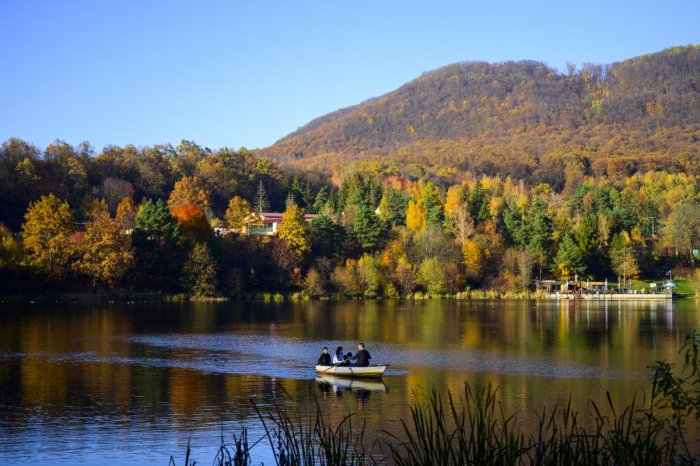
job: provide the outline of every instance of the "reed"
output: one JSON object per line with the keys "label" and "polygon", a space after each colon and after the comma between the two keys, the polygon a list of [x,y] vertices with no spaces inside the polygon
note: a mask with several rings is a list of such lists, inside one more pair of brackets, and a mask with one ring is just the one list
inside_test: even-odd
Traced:
{"label": "reed", "polygon": [[291,414],[285,407],[277,405],[274,409],[264,412],[251,400],[263,427],[278,466],[295,465],[351,466],[368,464],[368,456],[364,447],[365,423],[357,430],[353,425],[353,419],[358,415],[350,412],[336,425],[332,425],[327,422],[320,404],[316,400],[314,416],[304,417],[297,413]]}

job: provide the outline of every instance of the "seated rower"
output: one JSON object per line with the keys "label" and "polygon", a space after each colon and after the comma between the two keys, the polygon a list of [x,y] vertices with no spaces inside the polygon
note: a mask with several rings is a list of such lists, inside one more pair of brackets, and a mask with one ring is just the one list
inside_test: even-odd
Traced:
{"label": "seated rower", "polygon": [[358,361],[355,366],[361,367],[365,367],[370,365],[369,360],[371,357],[370,353],[365,349],[364,343],[358,343],[358,351],[354,356],[349,359]]}
{"label": "seated rower", "polygon": [[331,365],[331,357],[328,350],[328,347],[323,347],[323,349],[322,353],[318,359],[318,365],[324,365],[326,366]]}
{"label": "seated rower", "polygon": [[339,345],[333,355],[332,362],[333,365],[345,365],[349,363],[350,362],[346,362],[344,356],[343,352],[343,348]]}

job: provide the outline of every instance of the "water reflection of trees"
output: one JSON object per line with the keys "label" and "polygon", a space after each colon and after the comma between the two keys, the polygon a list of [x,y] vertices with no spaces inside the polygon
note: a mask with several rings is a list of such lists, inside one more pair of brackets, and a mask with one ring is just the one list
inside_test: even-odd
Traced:
{"label": "water reflection of trees", "polygon": [[[622,302],[605,304],[585,302],[464,302],[452,301],[400,302],[351,301],[339,303],[322,302],[252,305],[248,303],[211,304],[86,307],[6,311],[0,314],[0,352],[10,355],[0,359],[0,394],[8,419],[20,426],[39,416],[57,416],[81,422],[81,416],[92,415],[123,418],[155,425],[162,422],[186,426],[256,419],[250,399],[264,407],[285,399],[306,407],[321,393],[312,380],[277,379],[252,375],[207,373],[187,365],[194,358],[191,350],[146,348],[130,335],[225,332],[266,334],[274,324],[276,334],[302,340],[352,342],[360,339],[411,352],[421,350],[447,350],[449,355],[486,354],[493,356],[539,358],[545,363],[608,368],[639,375],[628,380],[531,376],[523,372],[494,371],[489,374],[468,368],[452,371],[442,369],[438,360],[434,365],[413,367],[410,360],[397,362],[396,368],[409,373],[385,378],[392,391],[362,399],[348,395],[327,401],[331,419],[362,408],[370,425],[387,426],[409,415],[408,404],[424,390],[434,386],[459,392],[465,380],[478,387],[490,382],[499,387],[505,412],[524,412],[556,401],[565,402],[569,394],[580,403],[592,397],[601,400],[606,390],[622,401],[645,383],[646,365],[656,359],[673,359],[685,333],[698,325],[698,313],[693,305],[685,303],[666,304]],[[138,358],[154,358],[171,362],[165,365],[132,363]]]}

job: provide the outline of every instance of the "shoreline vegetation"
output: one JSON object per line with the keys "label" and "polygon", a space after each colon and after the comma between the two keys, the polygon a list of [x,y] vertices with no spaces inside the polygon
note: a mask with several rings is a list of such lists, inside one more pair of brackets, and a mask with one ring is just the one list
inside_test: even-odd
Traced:
{"label": "shoreline vegetation", "polygon": [[[451,294],[434,294],[418,292],[400,296],[386,297],[381,296],[369,298],[360,296],[349,296],[338,293],[315,296],[302,292],[287,293],[271,292],[245,293],[240,295],[199,297],[182,294],[107,292],[63,293],[33,293],[0,295],[0,304],[21,303],[93,303],[168,302],[172,303],[189,302],[215,303],[220,302],[247,302],[270,303],[274,302],[343,301],[415,301],[438,300],[546,300],[557,301],[566,300],[587,301],[588,299],[573,295],[569,297],[541,291],[504,291],[489,289],[474,289]],[[649,294],[620,294],[608,293],[607,297],[599,296],[591,300],[613,300],[626,300],[671,299],[665,293]],[[693,299],[700,298],[700,294],[695,293],[689,294],[674,294],[672,298]]]}
{"label": "shoreline vegetation", "polygon": [[[700,337],[695,330],[686,337],[680,351],[683,364],[678,366],[666,361],[658,361],[649,366],[651,377],[650,391],[637,394],[624,406],[615,405],[609,393],[602,404],[589,399],[588,410],[593,419],[591,423],[580,421],[583,416],[572,408],[571,402],[535,414],[537,428],[530,432],[524,430],[516,413],[504,413],[499,403],[497,389],[491,386],[475,389],[465,382],[463,392],[440,396],[436,390],[416,394],[417,401],[410,407],[411,418],[401,420],[396,432],[385,431],[372,442],[366,436],[366,425],[358,413],[349,412],[340,422],[331,424],[325,416],[321,405],[317,400],[315,413],[305,416],[294,410],[293,399],[287,407],[283,402],[268,410],[262,410],[251,400],[265,435],[251,444],[245,427],[228,445],[223,434],[213,465],[250,465],[258,449],[269,448],[277,465],[304,464],[349,465],[378,464],[417,465],[517,465],[538,464],[616,465],[625,464],[648,465],[690,465],[700,463],[700,445],[696,434],[700,424]],[[183,465],[195,465],[189,443]],[[171,455],[170,465],[180,465]]]}
{"label": "shoreline vegetation", "polygon": [[[424,167],[374,164],[349,166],[324,176],[289,171],[244,149],[211,151],[186,140],[177,147],[108,147],[96,156],[87,143],[75,148],[59,140],[42,152],[23,141],[13,138],[0,147],[0,295],[72,294],[157,295],[173,300],[261,296],[266,300],[340,297],[390,299],[531,297],[539,278],[549,281],[547,287],[577,292],[585,282],[596,289],[632,289],[646,293],[663,287],[669,278],[686,277],[684,294],[693,294],[700,284],[700,176],[663,170],[595,178],[575,156],[566,165],[565,177],[553,183],[458,171],[433,172]],[[639,281],[640,276],[653,281],[654,287]]]}
{"label": "shoreline vegetation", "polygon": [[[196,296],[183,293],[142,292],[133,292],[109,290],[69,291],[12,293],[0,294],[0,304],[11,303],[61,303],[71,302],[75,303],[156,302],[226,302],[231,301],[268,303],[272,302],[343,301],[373,300],[380,301],[471,300],[568,300],[629,300],[670,299],[667,293],[648,293],[649,282],[635,280],[633,290],[638,293],[616,293],[612,291],[586,297],[572,293],[567,295],[547,292],[542,290],[528,290],[468,289],[454,293],[432,293],[416,291],[402,295],[386,296],[381,295],[369,297],[361,295],[346,295],[340,292],[312,295],[305,291],[285,292],[246,292],[233,295]],[[700,298],[700,288],[695,281],[677,277],[674,281],[678,287],[671,297],[686,299]]]}

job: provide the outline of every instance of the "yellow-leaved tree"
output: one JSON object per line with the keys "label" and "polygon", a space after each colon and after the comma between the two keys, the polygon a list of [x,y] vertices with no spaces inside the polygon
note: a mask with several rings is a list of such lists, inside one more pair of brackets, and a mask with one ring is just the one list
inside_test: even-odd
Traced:
{"label": "yellow-leaved tree", "polygon": [[171,209],[178,207],[179,205],[192,203],[198,205],[203,211],[207,212],[210,207],[210,193],[199,179],[200,178],[186,176],[176,182],[167,203]]}
{"label": "yellow-leaved tree", "polygon": [[445,215],[448,219],[454,216],[457,211],[463,208],[465,203],[464,194],[464,189],[462,185],[453,185],[448,188],[445,201],[444,210]]}
{"label": "yellow-leaved tree", "polygon": [[0,270],[5,268],[10,269],[16,267],[19,263],[21,259],[22,253],[20,244],[15,238],[11,230],[7,228],[4,224],[0,223]]}
{"label": "yellow-leaved tree", "polygon": [[427,223],[427,209],[418,201],[409,201],[406,213],[406,225],[409,230],[416,232],[424,230]]}
{"label": "yellow-leaved tree", "polygon": [[466,199],[465,190],[465,185],[454,185],[448,188],[444,209],[446,219],[447,229],[462,246],[468,238],[473,235],[475,230],[473,220],[470,214]]}
{"label": "yellow-leaved tree", "polygon": [[228,208],[225,213],[225,219],[227,227],[240,232],[246,225],[246,219],[252,214],[251,206],[249,202],[239,196],[235,196],[229,200]]}
{"label": "yellow-leaved tree", "polygon": [[133,265],[134,257],[131,247],[129,235],[123,230],[120,219],[111,217],[107,208],[96,208],[92,213],[91,220],[88,224],[82,238],[76,246],[78,257],[74,263],[75,269],[90,278],[94,284],[102,283],[110,287],[118,285]]}
{"label": "yellow-leaved tree", "polygon": [[51,193],[30,204],[25,216],[25,221],[22,225],[22,237],[28,263],[32,266],[37,268],[54,278],[62,278],[67,270],[71,254],[70,241],[74,225],[73,217],[67,202],[63,201]]}
{"label": "yellow-leaved tree", "polygon": [[300,257],[302,257],[310,252],[309,228],[308,224],[304,218],[303,211],[300,207],[292,203],[288,207],[284,213],[277,231],[278,237],[285,242],[290,251]]}
{"label": "yellow-leaved tree", "polygon": [[463,244],[462,250],[463,258],[463,262],[467,279],[474,281],[478,281],[480,279],[482,270],[482,253],[477,243],[470,239],[466,239]]}
{"label": "yellow-leaved tree", "polygon": [[129,233],[134,228],[136,215],[136,210],[130,197],[124,197],[118,205],[116,209],[115,219],[119,222],[122,232]]}

